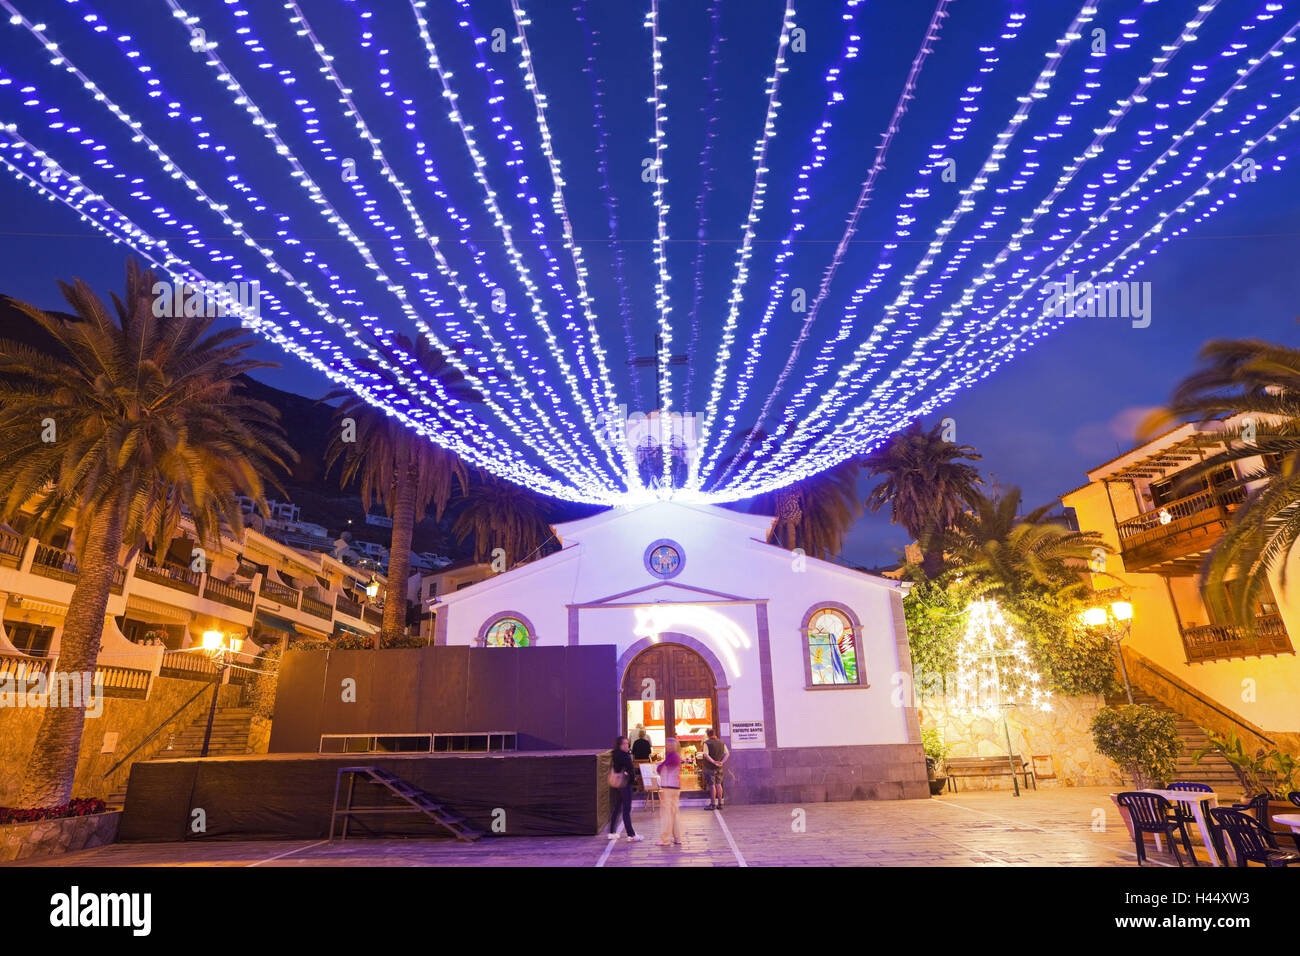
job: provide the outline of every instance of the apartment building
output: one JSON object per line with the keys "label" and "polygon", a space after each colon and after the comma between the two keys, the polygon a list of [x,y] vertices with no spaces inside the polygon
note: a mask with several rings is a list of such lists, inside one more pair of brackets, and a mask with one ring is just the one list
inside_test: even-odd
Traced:
{"label": "apartment building", "polygon": [[[264,648],[295,638],[333,638],[349,632],[367,636],[378,631],[382,618],[382,579],[323,554],[298,551],[255,530],[246,530],[240,539],[224,536],[217,551],[201,549],[190,523],[182,522],[180,533],[162,554],[139,553],[117,569],[107,610],[99,662],[109,696],[146,696],[153,677],[187,677],[215,670],[206,656],[185,651],[201,645],[204,632],[219,631],[240,648],[244,661]],[[0,674],[48,671],[57,659],[64,620],[78,573],[75,558],[67,548],[72,529],[66,527],[46,541],[29,537],[21,527],[0,527]]]}
{"label": "apartment building", "polygon": [[[1225,610],[1236,583],[1230,580],[1220,595],[1207,595],[1197,574],[1206,556],[1257,482],[1248,477],[1277,465],[1258,456],[1219,469],[1188,486],[1188,472],[1224,446],[1214,443],[1214,435],[1249,423],[1244,415],[1210,422],[1179,425],[1088,472],[1088,483],[1061,496],[1062,503],[1075,512],[1080,530],[1098,532],[1115,553],[1106,557],[1106,570],[1124,580],[1134,611],[1124,643],[1131,677],[1143,690],[1214,730],[1236,730],[1262,746],[1300,742],[1300,660],[1294,652],[1300,629],[1299,557],[1288,557],[1289,592],[1282,587],[1280,572],[1254,607],[1254,632],[1236,625]],[[1098,589],[1110,586],[1095,579]]]}
{"label": "apartment building", "polygon": [[442,598],[449,594],[485,580],[494,574],[489,562],[462,561],[448,564],[432,572],[413,573],[408,580],[407,595],[408,605],[418,609],[418,623],[413,620],[407,632],[431,643],[433,639],[437,614]]}

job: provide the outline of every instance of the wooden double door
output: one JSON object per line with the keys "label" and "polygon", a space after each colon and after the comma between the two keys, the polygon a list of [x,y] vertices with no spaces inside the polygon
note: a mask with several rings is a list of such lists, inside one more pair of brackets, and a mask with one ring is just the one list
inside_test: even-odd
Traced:
{"label": "wooden double door", "polygon": [[[651,730],[656,747],[664,737],[694,738],[702,735],[704,728],[716,726],[717,690],[714,674],[705,660],[693,649],[680,644],[660,643],[639,654],[628,667],[623,680],[623,733],[628,734],[639,721]],[[634,713],[645,715],[638,721]]]}

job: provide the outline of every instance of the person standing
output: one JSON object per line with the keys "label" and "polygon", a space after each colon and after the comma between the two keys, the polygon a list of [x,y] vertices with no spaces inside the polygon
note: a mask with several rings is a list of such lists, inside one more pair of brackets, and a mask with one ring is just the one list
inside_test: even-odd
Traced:
{"label": "person standing", "polygon": [[636,738],[631,747],[631,754],[635,760],[650,760],[652,752],[652,745],[648,738],[645,730],[639,724],[635,735]]}
{"label": "person standing", "polygon": [[631,784],[635,766],[629,750],[629,741],[625,736],[618,736],[611,754],[610,787],[610,820],[608,840],[617,840],[617,820],[621,813],[628,842],[638,842],[644,839],[635,833],[631,818]]}
{"label": "person standing", "polygon": [[660,797],[661,835],[657,845],[667,846],[671,834],[673,844],[681,845],[679,814],[680,804],[680,768],[682,763],[677,739],[668,737],[665,742],[666,755],[664,760],[655,767],[659,775],[661,792]]}
{"label": "person standing", "polygon": [[705,743],[707,763],[709,768],[710,800],[709,810],[721,810],[723,806],[723,782],[724,766],[729,757],[729,750],[719,737],[715,728],[710,727],[707,732]]}

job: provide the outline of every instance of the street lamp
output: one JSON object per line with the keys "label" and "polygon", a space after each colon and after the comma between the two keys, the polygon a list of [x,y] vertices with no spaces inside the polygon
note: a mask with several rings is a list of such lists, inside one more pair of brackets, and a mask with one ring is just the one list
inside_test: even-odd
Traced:
{"label": "street lamp", "polygon": [[371,600],[375,599],[378,595],[380,590],[379,582],[372,575],[372,579],[365,585],[365,592]]}
{"label": "street lamp", "polygon": [[1107,606],[1096,606],[1085,609],[1080,615],[1083,624],[1092,628],[1105,627],[1108,639],[1113,643],[1118,657],[1128,703],[1132,705],[1134,700],[1121,644],[1122,640],[1129,635],[1134,613],[1132,603],[1118,599]]}
{"label": "street lamp", "polygon": [[203,633],[201,641],[203,650],[211,654],[211,658],[218,670],[214,686],[200,757],[206,757],[208,754],[220,689],[225,671],[228,666],[225,657],[226,652],[237,653],[243,642],[241,638],[237,638],[232,635],[228,643],[225,634],[218,630],[208,630]]}

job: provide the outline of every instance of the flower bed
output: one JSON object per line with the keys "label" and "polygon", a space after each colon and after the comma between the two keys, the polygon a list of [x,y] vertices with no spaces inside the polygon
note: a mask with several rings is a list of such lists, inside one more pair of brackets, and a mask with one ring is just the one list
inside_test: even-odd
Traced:
{"label": "flower bed", "polygon": [[24,810],[0,809],[0,857],[0,861],[10,861],[39,856],[45,856],[104,845],[115,841],[121,815],[120,811],[106,811],[103,801],[95,799],[81,799],[59,807]]}

